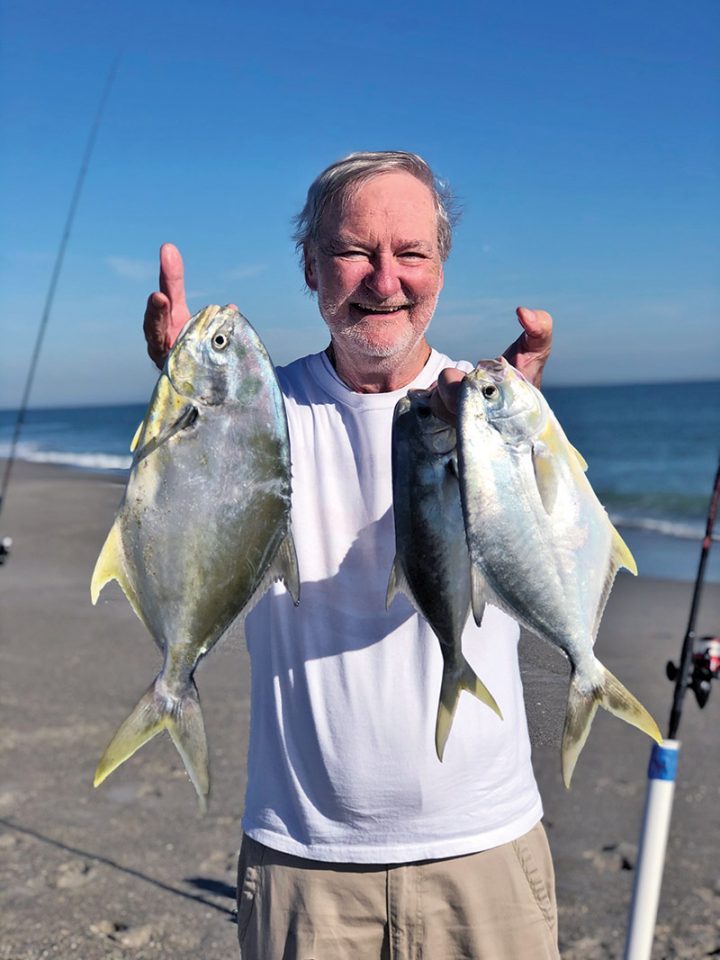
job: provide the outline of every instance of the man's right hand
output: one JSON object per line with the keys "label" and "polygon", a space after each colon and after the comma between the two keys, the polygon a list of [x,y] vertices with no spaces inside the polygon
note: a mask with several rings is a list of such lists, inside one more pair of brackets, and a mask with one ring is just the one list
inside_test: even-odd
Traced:
{"label": "man's right hand", "polygon": [[148,354],[157,366],[162,369],[167,355],[178,335],[191,315],[185,297],[183,260],[179,251],[173,244],[167,243],[160,248],[160,257],[159,292],[153,292],[149,297],[144,318],[144,332],[147,344]]}

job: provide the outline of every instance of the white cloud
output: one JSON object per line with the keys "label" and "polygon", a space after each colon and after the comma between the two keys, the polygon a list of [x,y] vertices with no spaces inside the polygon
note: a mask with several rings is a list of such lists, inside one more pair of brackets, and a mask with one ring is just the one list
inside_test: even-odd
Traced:
{"label": "white cloud", "polygon": [[156,261],[135,259],[119,256],[109,256],[104,259],[110,268],[120,276],[134,280],[148,280],[157,276],[158,268]]}

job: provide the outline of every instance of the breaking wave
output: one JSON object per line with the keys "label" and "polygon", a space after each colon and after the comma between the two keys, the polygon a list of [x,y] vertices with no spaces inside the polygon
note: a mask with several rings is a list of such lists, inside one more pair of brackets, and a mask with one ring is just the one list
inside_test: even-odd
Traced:
{"label": "breaking wave", "polygon": [[[19,444],[15,452],[16,459],[28,462],[54,464],[80,468],[85,470],[100,471],[124,471],[130,468],[132,461],[132,456],[93,452],[79,452],[57,451],[38,449],[34,444]],[[0,457],[8,457],[10,450],[10,444],[0,444]]]}
{"label": "breaking wave", "polygon": [[[640,517],[627,515],[610,511],[609,516],[615,526],[630,529],[642,530],[680,539],[698,541],[702,540],[705,534],[705,522],[699,522],[695,523],[648,517]],[[715,531],[712,538],[714,542],[720,542],[720,532]]]}

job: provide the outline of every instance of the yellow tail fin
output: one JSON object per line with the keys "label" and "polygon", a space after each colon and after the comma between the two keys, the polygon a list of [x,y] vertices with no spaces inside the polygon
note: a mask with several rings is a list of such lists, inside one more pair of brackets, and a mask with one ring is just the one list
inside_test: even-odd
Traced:
{"label": "yellow tail fin", "polygon": [[205,812],[209,787],[208,754],[202,714],[196,687],[191,680],[180,699],[170,697],[159,689],[159,684],[157,679],[143,696],[126,720],[121,724],[100,760],[94,776],[94,787],[98,786],[118,767],[151,739],[163,730],[167,730],[180,754],[197,794],[201,811]]}
{"label": "yellow tail fin", "polygon": [[589,693],[583,692],[578,685],[575,672],[571,677],[567,711],[562,743],[562,773],[565,786],[569,788],[578,757],[587,739],[594,716],[599,706],[628,723],[635,726],[659,743],[664,739],[655,721],[649,713],[615,676],[597,661],[603,673],[602,683]]}
{"label": "yellow tail fin", "polygon": [[449,736],[461,691],[466,690],[471,693],[488,706],[503,720],[502,713],[497,703],[490,692],[484,684],[477,676],[468,662],[463,657],[460,670],[444,669],[437,715],[435,740],[437,756],[442,761],[447,740]]}

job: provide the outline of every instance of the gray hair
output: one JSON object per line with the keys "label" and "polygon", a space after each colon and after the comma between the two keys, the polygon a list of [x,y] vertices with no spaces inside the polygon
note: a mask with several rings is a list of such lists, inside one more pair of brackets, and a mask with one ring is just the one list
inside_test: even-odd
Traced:
{"label": "gray hair", "polygon": [[293,219],[295,230],[292,236],[301,259],[307,244],[318,240],[323,215],[329,206],[338,199],[342,202],[353,187],[380,174],[399,170],[410,173],[428,187],[432,195],[437,214],[439,252],[442,260],[446,260],[450,252],[452,240],[452,230],[459,218],[457,202],[448,185],[436,176],[426,162],[417,154],[399,151],[382,151],[378,152],[355,152],[332,164],[323,171],[310,186],[305,204],[301,212]]}

